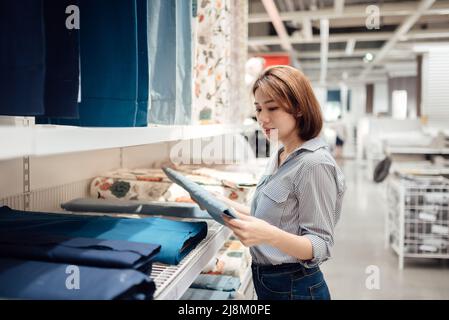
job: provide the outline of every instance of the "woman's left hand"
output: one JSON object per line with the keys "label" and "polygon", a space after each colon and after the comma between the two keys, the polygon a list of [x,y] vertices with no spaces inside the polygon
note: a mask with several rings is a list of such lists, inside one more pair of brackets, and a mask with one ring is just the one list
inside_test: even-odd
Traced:
{"label": "woman's left hand", "polygon": [[273,236],[273,232],[275,227],[271,225],[267,222],[258,218],[237,212],[238,219],[232,219],[222,214],[222,216],[226,224],[234,233],[244,245],[248,247],[265,243],[269,243]]}

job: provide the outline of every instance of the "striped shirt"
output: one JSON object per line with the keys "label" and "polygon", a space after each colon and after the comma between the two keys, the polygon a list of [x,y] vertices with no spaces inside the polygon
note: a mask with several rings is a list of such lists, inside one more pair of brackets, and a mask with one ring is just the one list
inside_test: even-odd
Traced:
{"label": "striped shirt", "polygon": [[313,250],[313,260],[302,260],[286,254],[276,248],[269,245],[258,245],[250,248],[254,264],[273,265],[284,263],[299,263],[309,268],[316,266],[330,257],[330,250],[334,242],[334,229],[340,217],[343,195],[346,188],[342,172],[329,152],[327,145],[322,138],[318,137],[307,141],[291,153],[280,166],[278,166],[280,153],[283,147],[274,153],[268,164],[267,169],[256,188],[251,207],[251,215],[264,220],[273,225],[289,233],[306,237],[311,241]]}

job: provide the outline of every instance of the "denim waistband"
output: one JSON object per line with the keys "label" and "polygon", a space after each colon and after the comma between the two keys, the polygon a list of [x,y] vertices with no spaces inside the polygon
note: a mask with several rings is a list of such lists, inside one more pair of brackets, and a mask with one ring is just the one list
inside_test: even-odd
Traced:
{"label": "denim waistband", "polygon": [[305,268],[302,264],[298,263],[287,263],[276,265],[261,265],[255,264],[253,263],[251,267],[253,271],[257,270],[260,273],[276,273],[294,271],[302,271],[304,275],[307,275],[315,272],[321,270],[318,266],[310,268]]}

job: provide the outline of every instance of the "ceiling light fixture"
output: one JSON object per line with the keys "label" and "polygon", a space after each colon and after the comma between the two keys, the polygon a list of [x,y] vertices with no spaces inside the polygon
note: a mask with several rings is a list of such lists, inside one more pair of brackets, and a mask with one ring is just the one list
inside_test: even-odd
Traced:
{"label": "ceiling light fixture", "polygon": [[373,61],[374,57],[374,55],[372,53],[368,52],[367,52],[364,57],[363,60],[365,63],[369,63],[369,62]]}

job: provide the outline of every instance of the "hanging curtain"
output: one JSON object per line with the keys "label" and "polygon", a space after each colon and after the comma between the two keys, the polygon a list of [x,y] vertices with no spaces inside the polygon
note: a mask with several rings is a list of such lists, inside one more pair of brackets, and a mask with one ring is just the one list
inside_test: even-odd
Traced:
{"label": "hanging curtain", "polygon": [[80,30],[81,50],[81,96],[79,126],[135,126],[137,109],[137,88],[138,84],[137,69],[137,42],[136,1],[120,0],[80,0],[81,22]]}
{"label": "hanging curtain", "polygon": [[38,119],[38,122],[71,125],[99,127],[130,127],[147,125],[148,95],[148,68],[147,41],[146,0],[80,0],[80,46],[81,78],[81,101],[79,105],[79,119],[65,119],[58,117],[53,117],[46,121]]}
{"label": "hanging curtain", "polygon": [[0,6],[0,114],[12,116],[27,116],[40,115],[44,113],[44,92],[45,70],[44,31],[43,20],[42,1],[34,0],[15,1],[11,0],[1,0]]}
{"label": "hanging curtain", "polygon": [[149,36],[148,51],[150,64],[151,102],[151,107],[149,115],[149,122],[159,124],[190,124],[191,104],[191,44],[191,26],[192,4],[191,0],[148,0],[148,32]]}
{"label": "hanging curtain", "polygon": [[0,2],[0,99],[2,103],[0,107],[0,114],[14,116],[64,117],[71,118],[78,116],[78,108],[77,101],[79,86],[79,30],[66,28],[66,7],[70,5],[78,5],[78,0],[63,0],[55,2],[50,0],[12,1],[6,0]]}
{"label": "hanging curtain", "polygon": [[230,122],[230,116],[232,112],[230,108],[230,90],[231,92],[230,73],[231,61],[230,57],[231,39],[231,24],[233,19],[231,9],[231,0],[213,0],[209,1],[199,1],[198,6],[198,15],[196,20],[194,78],[194,108],[192,112],[195,123],[226,123]]}
{"label": "hanging curtain", "polygon": [[150,107],[149,94],[149,88],[150,84],[149,80],[148,41],[147,27],[148,23],[147,18],[147,11],[148,9],[147,0],[137,0],[137,26],[138,48],[138,84],[137,103],[136,126],[146,126],[148,122],[148,111]]}
{"label": "hanging curtain", "polygon": [[71,5],[79,5],[78,0],[60,0],[56,1],[48,0],[43,0],[45,33],[45,91],[44,95],[45,117],[56,117],[75,118],[79,117],[78,108],[79,74],[80,70],[79,61],[79,31],[76,29],[68,29],[66,25],[66,20],[68,16],[66,13],[66,8]]}
{"label": "hanging curtain", "polygon": [[248,89],[245,82],[245,65],[248,58],[248,1],[244,0],[233,0],[231,3],[231,14],[232,18],[231,31],[231,42],[230,85],[232,89],[230,92],[230,123],[237,124],[243,123],[246,116],[253,108],[250,104],[250,96],[251,92]]}

